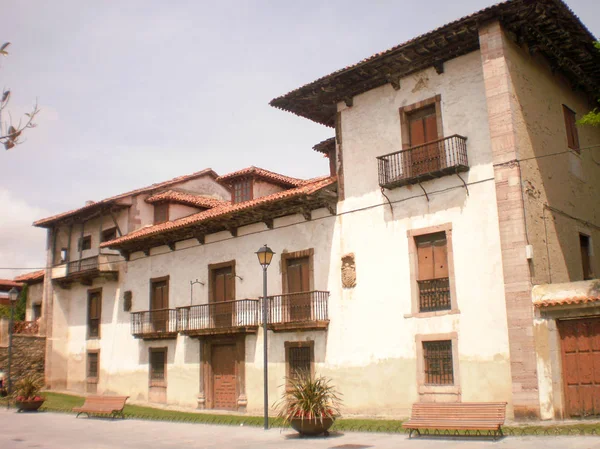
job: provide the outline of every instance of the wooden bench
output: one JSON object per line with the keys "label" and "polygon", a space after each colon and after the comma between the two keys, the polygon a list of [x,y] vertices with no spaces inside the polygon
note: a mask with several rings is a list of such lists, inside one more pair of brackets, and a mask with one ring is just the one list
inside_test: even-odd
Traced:
{"label": "wooden bench", "polygon": [[409,430],[409,439],[415,430],[420,437],[420,429],[453,430],[457,432],[461,430],[470,431],[476,431],[476,435],[481,435],[480,431],[488,431],[488,435],[493,435],[495,441],[498,436],[503,436],[501,427],[504,423],[505,419],[506,402],[497,403],[415,403],[412,408],[411,419],[402,424],[404,428]]}
{"label": "wooden bench", "polygon": [[84,406],[73,408],[73,412],[77,412],[77,417],[84,412],[88,417],[92,414],[107,414],[114,418],[118,416],[124,418],[123,410],[126,402],[129,396],[89,396],[85,398]]}

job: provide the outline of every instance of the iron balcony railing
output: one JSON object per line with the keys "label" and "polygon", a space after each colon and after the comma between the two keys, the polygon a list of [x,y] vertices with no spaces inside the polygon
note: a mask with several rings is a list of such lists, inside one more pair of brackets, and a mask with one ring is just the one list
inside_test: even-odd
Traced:
{"label": "iron balcony railing", "polygon": [[325,291],[310,291],[308,292],[293,293],[271,296],[269,298],[269,324],[301,323],[306,322],[326,322],[329,320],[328,315],[328,302],[329,292]]}
{"label": "iron balcony railing", "polygon": [[260,314],[259,305],[259,300],[255,299],[240,299],[242,300],[225,301],[192,306],[180,307],[177,310],[178,324],[178,330],[184,333],[192,333],[200,331],[220,330],[240,328],[255,327],[259,326],[259,318]]}
{"label": "iron balcony railing", "polygon": [[449,278],[437,278],[439,279],[423,280],[417,281],[419,288],[419,311],[424,312],[446,310],[451,309],[451,302]]}
{"label": "iron balcony railing", "polygon": [[154,310],[135,312],[131,313],[131,330],[133,336],[144,337],[176,336],[177,330],[177,313],[176,309],[156,309]]}
{"label": "iron balcony railing", "polygon": [[91,256],[93,257],[84,258],[79,260],[73,261],[68,262],[67,267],[67,275],[93,270],[98,270],[99,266],[98,256]]}
{"label": "iron balcony railing", "polygon": [[453,135],[448,137],[396,152],[377,157],[378,163],[379,185],[385,188],[392,188],[420,182],[453,173],[463,172],[469,170],[467,155],[466,137],[458,135]]}

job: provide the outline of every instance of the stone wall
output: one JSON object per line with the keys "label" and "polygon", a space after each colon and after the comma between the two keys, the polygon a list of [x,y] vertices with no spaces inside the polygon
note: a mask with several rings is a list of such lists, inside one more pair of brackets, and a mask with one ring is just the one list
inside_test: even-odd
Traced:
{"label": "stone wall", "polygon": [[[13,385],[22,377],[29,372],[36,372],[44,376],[45,358],[45,337],[26,335],[13,335],[13,347],[11,371],[12,375]],[[8,354],[8,347],[0,347],[0,371],[7,372]]]}

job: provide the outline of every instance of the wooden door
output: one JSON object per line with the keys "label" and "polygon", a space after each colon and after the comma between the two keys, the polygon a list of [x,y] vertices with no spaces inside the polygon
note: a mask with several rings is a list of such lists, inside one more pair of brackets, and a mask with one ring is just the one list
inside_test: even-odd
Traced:
{"label": "wooden door", "polygon": [[211,363],[213,375],[213,408],[220,409],[233,410],[237,408],[236,389],[235,358],[235,345],[213,345],[211,351]]}
{"label": "wooden door", "polygon": [[[410,152],[410,176],[414,176],[435,171],[440,168],[440,157],[437,127],[437,119],[435,106],[430,106],[417,111],[409,115],[409,122],[410,148],[417,147]],[[426,146],[426,142],[435,142]]]}
{"label": "wooden door", "polygon": [[584,319],[558,321],[558,326],[561,342],[563,380],[565,396],[565,413],[570,417],[600,416],[600,318],[588,318]]}
{"label": "wooden door", "polygon": [[287,260],[287,287],[289,295],[287,297],[287,304],[289,319],[292,321],[307,321],[311,319],[311,297],[310,288],[309,265],[309,257],[301,257]]}
{"label": "wooden door", "polygon": [[213,325],[217,328],[227,328],[232,327],[233,323],[234,307],[234,278],[232,265],[213,270],[213,295],[211,307],[211,314]]}
{"label": "wooden door", "polygon": [[168,328],[168,311],[169,303],[168,280],[156,280],[151,282],[151,289],[150,320],[152,323],[155,332],[165,332]]}

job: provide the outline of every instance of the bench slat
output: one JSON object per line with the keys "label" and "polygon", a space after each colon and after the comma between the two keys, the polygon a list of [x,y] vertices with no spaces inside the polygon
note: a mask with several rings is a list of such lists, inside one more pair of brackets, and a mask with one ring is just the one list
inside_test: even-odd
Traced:
{"label": "bench slat", "polygon": [[73,408],[74,412],[82,413],[107,414],[122,413],[126,402],[129,396],[89,396],[85,398],[84,404],[80,407]]}

